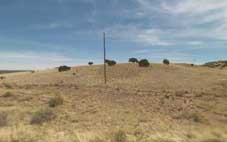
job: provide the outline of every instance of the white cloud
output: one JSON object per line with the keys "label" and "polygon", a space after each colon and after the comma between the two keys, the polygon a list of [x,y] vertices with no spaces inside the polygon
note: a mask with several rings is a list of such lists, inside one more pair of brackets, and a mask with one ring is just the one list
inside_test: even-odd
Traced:
{"label": "white cloud", "polygon": [[179,30],[179,34],[178,37],[181,36],[187,37],[188,36],[192,37],[205,38],[209,38],[221,40],[227,40],[227,1],[225,0],[183,0],[185,1],[180,1],[174,5],[170,3],[163,3],[162,2],[161,7],[164,11],[179,17],[180,18],[177,22],[183,25],[185,28],[181,30]]}
{"label": "white cloud", "polygon": [[66,22],[51,22],[53,23],[43,24],[35,24],[31,26],[31,28],[41,30],[52,29],[67,28],[71,28],[74,26],[70,23]]}
{"label": "white cloud", "polygon": [[180,14],[203,14],[210,11],[215,10],[221,10],[226,9],[227,5],[227,1],[225,0],[186,0],[182,1],[179,1],[177,4],[173,5],[165,3],[161,3],[163,4],[161,5],[164,10],[167,10],[173,13]]}
{"label": "white cloud", "polygon": [[1,52],[0,55],[0,59],[2,62],[1,66],[0,64],[0,69],[43,69],[49,67],[53,67],[64,64],[80,64],[82,60],[80,59],[75,59],[67,57],[58,53],[47,53],[41,52],[43,53],[29,52],[22,52],[8,51],[6,52]]}

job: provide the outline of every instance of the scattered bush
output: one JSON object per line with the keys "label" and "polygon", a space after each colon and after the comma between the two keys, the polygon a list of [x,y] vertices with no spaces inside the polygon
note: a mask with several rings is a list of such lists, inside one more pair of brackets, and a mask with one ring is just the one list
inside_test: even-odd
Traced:
{"label": "scattered bush", "polygon": [[168,65],[170,64],[170,61],[168,59],[164,59],[163,62],[163,64]]}
{"label": "scattered bush", "polygon": [[35,73],[35,71],[31,71],[31,73]]}
{"label": "scattered bush", "polygon": [[48,103],[49,105],[49,107],[55,107],[63,104],[63,98],[60,96],[55,96],[55,97],[50,99]]}
{"label": "scattered bush", "polygon": [[94,63],[90,61],[89,63],[88,61],[88,65],[90,65],[90,66],[94,64]]}
{"label": "scattered bush", "polygon": [[125,132],[121,130],[120,130],[114,134],[113,142],[126,142],[127,141],[127,137]]}
{"label": "scattered bush", "polygon": [[134,63],[138,63],[139,62],[137,58],[129,58],[129,62]]}
{"label": "scattered bush", "polygon": [[40,125],[46,122],[50,121],[55,118],[55,115],[51,110],[47,109],[44,109],[40,110],[34,113],[31,119],[30,124],[34,125],[32,124]]}
{"label": "scattered bush", "polygon": [[174,118],[179,119],[183,119],[190,120],[197,123],[208,123],[208,120],[202,115],[198,113],[182,112],[184,113],[182,113]]}
{"label": "scattered bush", "polygon": [[9,89],[13,89],[12,85],[8,83],[4,83],[2,84],[6,87],[5,88]]}
{"label": "scattered bush", "polygon": [[113,60],[110,60],[106,59],[105,63],[109,64],[107,65],[109,66],[113,66],[117,64],[117,62]]}
{"label": "scattered bush", "polygon": [[71,67],[65,66],[62,66],[58,67],[58,69],[59,72],[67,71],[71,70]]}
{"label": "scattered bush", "polygon": [[6,77],[2,76],[0,76],[1,81],[2,80],[6,79]]}
{"label": "scattered bush", "polygon": [[149,67],[150,65],[149,61],[147,59],[143,59],[139,61],[139,66],[142,67]]}
{"label": "scattered bush", "polygon": [[7,97],[5,98],[10,97],[14,95],[10,92],[5,92],[3,95],[3,97]]}
{"label": "scattered bush", "polygon": [[8,114],[5,112],[0,112],[0,127],[2,127],[7,126],[8,122]]}

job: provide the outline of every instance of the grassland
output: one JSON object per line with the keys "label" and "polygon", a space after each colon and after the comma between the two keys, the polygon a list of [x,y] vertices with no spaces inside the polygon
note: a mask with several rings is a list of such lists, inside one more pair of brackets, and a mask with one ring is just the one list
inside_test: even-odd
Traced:
{"label": "grassland", "polygon": [[108,85],[103,85],[103,66],[76,67],[69,71],[60,73],[56,70],[39,71],[34,73],[28,72],[13,73],[4,75],[7,78],[0,81],[0,142],[227,142],[227,70],[213,69],[206,67],[185,65],[187,64],[171,65],[152,64],[147,68],[141,68],[134,64],[120,64],[115,66],[107,68],[108,72]]}

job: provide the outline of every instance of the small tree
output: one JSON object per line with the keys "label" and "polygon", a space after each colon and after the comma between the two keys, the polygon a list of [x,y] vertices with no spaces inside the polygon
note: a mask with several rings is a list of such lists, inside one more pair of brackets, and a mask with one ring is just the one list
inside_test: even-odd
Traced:
{"label": "small tree", "polygon": [[90,66],[94,64],[94,63],[90,61],[89,63],[88,61],[88,65],[90,65]]}
{"label": "small tree", "polygon": [[129,58],[129,62],[134,63],[138,63],[139,62],[137,58]]}
{"label": "small tree", "polygon": [[109,60],[107,58],[105,62],[109,65],[107,66],[113,66],[117,64],[117,62],[113,60]]}
{"label": "small tree", "polygon": [[67,71],[71,70],[71,67],[65,66],[66,65],[58,67],[58,71],[60,72]]}
{"label": "small tree", "polygon": [[168,65],[170,64],[170,61],[168,59],[164,59],[163,62],[163,64]]}
{"label": "small tree", "polygon": [[139,66],[142,67],[149,67],[150,65],[149,61],[147,59],[143,59],[139,61]]}

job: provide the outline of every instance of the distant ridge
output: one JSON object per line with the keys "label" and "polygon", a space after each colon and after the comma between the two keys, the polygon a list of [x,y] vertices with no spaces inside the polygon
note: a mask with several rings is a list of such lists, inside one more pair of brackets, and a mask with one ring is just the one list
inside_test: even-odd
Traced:
{"label": "distant ridge", "polygon": [[0,70],[0,74],[14,73],[19,72],[29,72],[33,70]]}
{"label": "distant ridge", "polygon": [[223,68],[227,67],[227,60],[223,60],[221,61],[217,61],[205,63],[203,66],[206,66],[212,68],[219,68],[223,69]]}

